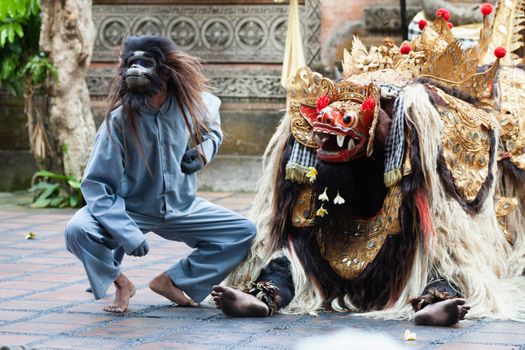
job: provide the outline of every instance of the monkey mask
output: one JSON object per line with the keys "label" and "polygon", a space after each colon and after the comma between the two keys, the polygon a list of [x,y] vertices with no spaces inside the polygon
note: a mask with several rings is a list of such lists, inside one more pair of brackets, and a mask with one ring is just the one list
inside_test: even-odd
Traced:
{"label": "monkey mask", "polygon": [[127,57],[126,66],[128,67],[124,74],[124,79],[129,90],[139,93],[147,93],[152,84],[152,78],[158,75],[157,68],[158,65],[156,59],[149,53],[142,51],[133,51],[128,59]]}

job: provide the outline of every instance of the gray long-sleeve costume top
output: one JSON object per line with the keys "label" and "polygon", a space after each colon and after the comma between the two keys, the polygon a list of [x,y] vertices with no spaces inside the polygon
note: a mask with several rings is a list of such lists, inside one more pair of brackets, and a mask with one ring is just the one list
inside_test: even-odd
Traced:
{"label": "gray long-sleeve costume top", "polygon": [[[186,174],[181,171],[181,160],[189,144],[189,133],[175,98],[170,96],[158,110],[146,106],[137,121],[140,142],[144,151],[144,158],[136,147],[131,146],[131,133],[127,130],[127,155],[123,150],[124,141],[120,132],[117,132],[122,116],[122,107],[116,109],[111,113],[109,129],[105,122],[99,128],[94,146],[81,183],[81,189],[90,212],[119,243],[129,254],[146,239],[131,216],[136,215],[158,221],[171,219],[189,214],[196,195],[196,174]],[[208,93],[203,93],[203,99],[208,111],[207,122],[210,132],[203,136],[203,152],[207,164],[215,156],[222,141],[219,111],[220,99]],[[147,161],[153,177],[148,171],[145,161]],[[113,137],[109,137],[108,130]]]}

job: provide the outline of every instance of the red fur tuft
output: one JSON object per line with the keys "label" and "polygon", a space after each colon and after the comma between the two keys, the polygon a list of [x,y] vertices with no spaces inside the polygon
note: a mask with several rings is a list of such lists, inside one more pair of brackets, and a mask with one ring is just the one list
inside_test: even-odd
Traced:
{"label": "red fur tuft", "polygon": [[323,95],[318,98],[316,103],[317,111],[318,112],[319,112],[331,103],[329,102],[331,101],[329,97],[325,95]]}
{"label": "red fur tuft", "polygon": [[415,197],[417,209],[421,224],[422,232],[424,243],[426,248],[428,248],[429,241],[434,232],[434,229],[426,193],[424,190],[418,190]]}
{"label": "red fur tuft", "polygon": [[375,103],[375,101],[373,97],[369,97],[367,100],[362,103],[361,108],[362,113],[363,111],[362,124],[367,131],[370,127],[372,123],[374,115]]}

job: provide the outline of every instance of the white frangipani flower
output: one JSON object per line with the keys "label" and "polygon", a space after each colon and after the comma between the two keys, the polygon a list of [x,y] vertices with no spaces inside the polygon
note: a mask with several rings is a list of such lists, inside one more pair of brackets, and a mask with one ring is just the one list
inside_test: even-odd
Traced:
{"label": "white frangipani flower", "polygon": [[318,200],[323,201],[329,201],[329,199],[327,193],[327,187],[325,187],[324,192],[320,195],[318,196]]}
{"label": "white frangipani flower", "polygon": [[333,201],[335,205],[336,204],[341,205],[345,203],[345,199],[341,196],[340,196],[339,192],[337,192],[337,196],[335,197]]}

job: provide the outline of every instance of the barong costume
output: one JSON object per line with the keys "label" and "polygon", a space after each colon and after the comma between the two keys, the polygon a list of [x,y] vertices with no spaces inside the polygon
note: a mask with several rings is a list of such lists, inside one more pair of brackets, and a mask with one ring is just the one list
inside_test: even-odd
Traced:
{"label": "barong costume", "polygon": [[[253,295],[267,304],[272,312],[295,313],[314,313],[323,309],[363,312],[369,316],[399,319],[412,318],[412,307],[417,311],[429,304],[453,297],[464,297],[472,307],[468,316],[525,320],[525,276],[525,237],[523,211],[515,210],[517,198],[497,197],[496,190],[512,194],[523,193],[523,182],[514,181],[502,187],[498,165],[498,144],[507,148],[506,159],[519,167],[524,147],[513,148],[523,137],[523,123],[512,123],[513,128],[499,138],[499,127],[509,124],[509,118],[523,118],[523,114],[497,104],[491,87],[499,90],[505,103],[505,91],[514,88],[515,97],[525,94],[525,81],[515,84],[497,75],[501,62],[515,64],[513,52],[522,45],[518,35],[525,18],[522,0],[499,2],[492,25],[485,19],[479,45],[467,51],[455,40],[445,19],[440,17],[417,38],[398,47],[388,40],[381,46],[368,49],[356,38],[351,53],[346,52],[343,64],[345,80],[334,82],[307,68],[301,68],[290,82],[288,110],[266,151],[265,167],[251,217],[257,223],[258,233],[247,261],[229,276],[228,283]],[[377,125],[390,122],[388,136],[383,144],[375,142]],[[522,112],[524,104],[509,103]],[[279,290],[284,290],[287,298],[280,298]]]}

